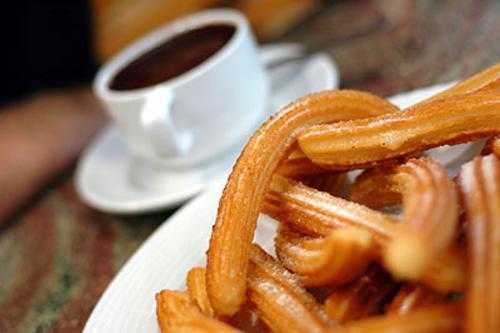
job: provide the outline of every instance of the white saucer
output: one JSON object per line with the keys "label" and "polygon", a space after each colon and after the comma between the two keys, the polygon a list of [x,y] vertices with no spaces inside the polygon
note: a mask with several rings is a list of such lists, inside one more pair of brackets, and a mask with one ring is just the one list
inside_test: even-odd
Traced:
{"label": "white saucer", "polygon": [[[243,145],[243,142],[222,158],[211,163],[191,169],[177,170],[159,170],[158,177],[160,186],[139,186],[132,179],[138,175],[132,175],[130,171],[133,161],[114,126],[110,126],[102,132],[84,152],[78,164],[76,175],[76,188],[81,197],[88,205],[105,212],[127,214],[148,212],[177,205],[206,189],[214,182],[225,179]],[[295,62],[278,67],[268,72],[272,88],[267,117],[300,96],[317,91],[337,88],[339,77],[337,69],[330,57],[325,54],[317,54],[302,62]],[[296,56],[301,53],[301,46],[297,44],[273,44],[260,48],[260,56],[264,64]],[[134,173],[137,168],[135,163]]]}

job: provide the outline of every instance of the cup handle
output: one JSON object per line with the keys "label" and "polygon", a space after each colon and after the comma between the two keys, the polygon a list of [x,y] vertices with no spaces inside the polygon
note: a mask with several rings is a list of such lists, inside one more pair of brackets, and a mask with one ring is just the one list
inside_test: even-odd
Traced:
{"label": "cup handle", "polygon": [[181,130],[175,127],[172,121],[171,114],[171,110],[174,99],[174,94],[170,88],[164,87],[155,87],[146,97],[141,112],[141,122],[144,134],[148,139],[154,151],[160,158],[164,158],[184,156],[190,151],[193,143],[193,134],[185,130]]}

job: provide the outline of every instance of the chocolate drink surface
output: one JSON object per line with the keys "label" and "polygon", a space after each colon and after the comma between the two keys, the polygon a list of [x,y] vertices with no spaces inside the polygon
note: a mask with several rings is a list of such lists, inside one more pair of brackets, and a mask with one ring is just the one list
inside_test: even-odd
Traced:
{"label": "chocolate drink surface", "polygon": [[154,85],[176,77],[196,67],[212,56],[226,44],[234,34],[236,27],[226,24],[211,24],[177,34],[155,48],[147,52],[129,64],[115,75],[110,85],[111,89],[120,91],[138,89]]}

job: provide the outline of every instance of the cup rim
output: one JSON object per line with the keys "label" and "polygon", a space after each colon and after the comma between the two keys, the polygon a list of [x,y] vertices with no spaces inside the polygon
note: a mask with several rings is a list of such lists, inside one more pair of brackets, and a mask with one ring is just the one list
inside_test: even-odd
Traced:
{"label": "cup rim", "polygon": [[[228,9],[210,9],[180,18],[161,26],[132,43],[119,52],[103,65],[100,68],[94,79],[93,88],[95,94],[105,99],[118,100],[134,99],[140,97],[154,89],[160,86],[174,88],[194,79],[221,62],[231,54],[241,43],[244,37],[245,32],[249,30],[249,23],[242,13],[236,10]],[[234,34],[226,44],[214,54],[197,66],[175,77],[156,84],[140,88],[128,90],[114,90],[110,88],[110,83],[119,72],[136,59],[151,50],[157,47],[174,35],[206,25],[212,23],[224,23],[233,25],[235,29]]]}

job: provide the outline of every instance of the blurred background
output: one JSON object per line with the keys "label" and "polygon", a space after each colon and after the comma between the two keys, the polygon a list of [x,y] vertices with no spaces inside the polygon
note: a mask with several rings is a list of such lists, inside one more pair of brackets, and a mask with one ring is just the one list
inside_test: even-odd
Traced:
{"label": "blurred background", "polygon": [[[16,38],[14,45],[8,49],[9,63],[4,80],[10,82],[0,93],[3,102],[44,87],[57,87],[91,80],[97,67],[129,43],[155,28],[178,17],[207,8],[220,6],[237,8],[247,15],[260,42],[297,41],[312,47],[325,49],[334,57],[341,69],[343,85],[347,87],[362,83],[369,88],[378,82],[390,85],[384,88],[384,93],[415,87],[432,81],[432,76],[441,75],[443,80],[469,68],[488,64],[499,52],[500,46],[496,43],[497,27],[494,23],[497,18],[499,5],[497,1],[479,0],[438,1],[384,0],[192,0],[112,0],[28,1],[17,12],[16,25],[11,28]],[[436,74],[428,68],[445,63],[449,74]],[[401,76],[413,76],[411,82],[401,80]]]}
{"label": "blurred background", "polygon": [[98,67],[128,44],[153,29],[178,17],[204,9],[219,6],[237,8],[247,15],[260,43],[292,41],[301,43],[312,49],[324,50],[334,58],[340,69],[341,87],[366,90],[385,96],[423,86],[463,78],[500,60],[500,24],[500,1],[490,0],[183,0],[78,0],[31,1],[24,1],[13,11],[4,13],[13,22],[8,29],[12,43],[3,49],[7,58],[0,93],[0,234],[0,332],[79,332],[104,289],[122,265],[152,231],[175,210],[169,210],[146,216],[125,217],[99,213],[85,206],[76,195],[73,184],[74,163],[80,152],[94,135],[106,124],[106,117],[90,90],[90,83]]}
{"label": "blurred background", "polygon": [[19,43],[16,48],[10,50],[11,62],[28,70],[22,71],[12,70],[10,80],[12,84],[2,92],[3,99],[7,100],[42,87],[67,85],[90,80],[99,66],[131,42],[154,29],[179,17],[205,9],[216,7],[231,7],[242,11],[248,17],[256,34],[261,42],[276,40],[312,15],[316,14],[327,5],[329,1],[315,0],[179,0],[146,0],[136,1],[114,0],[72,1],[28,1],[26,7],[19,14],[19,22],[16,30]]}

